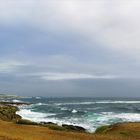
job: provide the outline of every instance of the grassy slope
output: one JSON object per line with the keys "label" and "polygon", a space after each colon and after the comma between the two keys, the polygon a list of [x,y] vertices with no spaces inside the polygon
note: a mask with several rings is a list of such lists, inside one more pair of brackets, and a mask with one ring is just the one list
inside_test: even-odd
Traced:
{"label": "grassy slope", "polygon": [[120,123],[108,126],[105,126],[101,127],[98,129],[96,131],[97,134],[102,134],[107,135],[105,134],[114,135],[121,135],[127,137],[131,137],[135,138],[140,139],[140,123],[134,122],[133,123],[131,122],[129,123]]}
{"label": "grassy slope", "polygon": [[[101,132],[98,134],[89,134],[72,132],[60,131],[51,130],[45,127],[30,125],[23,125],[15,124],[11,122],[8,122],[0,121],[0,140],[138,140],[140,137],[140,123],[128,123],[123,125],[117,126],[116,126],[112,129],[106,133],[102,132]],[[129,133],[130,131],[131,135],[126,134],[124,133]]]}

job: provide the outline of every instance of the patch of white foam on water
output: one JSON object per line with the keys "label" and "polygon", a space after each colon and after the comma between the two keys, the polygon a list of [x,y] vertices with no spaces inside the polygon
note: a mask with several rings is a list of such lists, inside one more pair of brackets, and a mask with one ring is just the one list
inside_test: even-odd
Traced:
{"label": "patch of white foam on water", "polygon": [[116,104],[136,104],[140,103],[140,101],[98,101],[94,103],[97,103],[102,104],[100,103],[105,104],[109,104],[107,103]]}
{"label": "patch of white foam on water", "polygon": [[140,121],[140,114],[136,113],[119,113],[121,114],[117,114],[113,115],[114,117],[123,119],[125,121],[132,121],[132,122],[136,121]]}
{"label": "patch of white foam on water", "polygon": [[37,106],[49,105],[50,104],[42,103],[37,103],[32,105]]}
{"label": "patch of white foam on water", "polygon": [[72,113],[77,113],[78,112],[75,108],[74,110],[73,108]]}
{"label": "patch of white foam on water", "polygon": [[103,101],[99,101],[85,102],[75,102],[61,103],[56,103],[54,104],[60,106],[63,105],[84,105],[97,104],[139,104],[140,102],[140,101],[115,101],[105,100]]}
{"label": "patch of white foam on water", "polygon": [[23,101],[15,99],[11,101],[15,103],[19,103],[23,102]]}
{"label": "patch of white foam on water", "polygon": [[43,120],[45,120],[45,118],[49,116],[53,116],[57,114],[49,113],[42,113],[36,112],[26,109],[21,109],[21,110],[16,113],[21,116],[23,119],[28,119],[32,121],[39,122]]}

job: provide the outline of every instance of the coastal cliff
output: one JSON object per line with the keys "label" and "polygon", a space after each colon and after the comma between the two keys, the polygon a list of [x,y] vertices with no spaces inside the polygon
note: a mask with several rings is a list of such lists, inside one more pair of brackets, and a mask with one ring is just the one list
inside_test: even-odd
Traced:
{"label": "coastal cliff", "polygon": [[28,105],[29,103],[15,102],[0,102],[0,119],[6,121],[15,121],[15,122],[21,119],[21,116],[15,113],[18,111],[19,111],[19,110],[18,106],[21,105],[25,104]]}

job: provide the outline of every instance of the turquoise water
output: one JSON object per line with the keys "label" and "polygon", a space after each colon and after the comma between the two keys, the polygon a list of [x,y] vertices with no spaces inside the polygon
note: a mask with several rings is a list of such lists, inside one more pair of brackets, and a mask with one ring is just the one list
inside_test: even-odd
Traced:
{"label": "turquoise water", "polygon": [[59,124],[57,125],[67,124],[71,124],[81,126],[85,128],[90,132],[94,132],[96,128],[103,125],[115,123],[119,122],[136,121],[140,121],[140,99],[130,98],[50,98],[38,97],[35,97],[31,98],[25,98],[20,100],[33,103],[34,104],[28,105],[20,106],[20,111],[17,113],[23,117],[23,118],[38,122],[53,122]]}

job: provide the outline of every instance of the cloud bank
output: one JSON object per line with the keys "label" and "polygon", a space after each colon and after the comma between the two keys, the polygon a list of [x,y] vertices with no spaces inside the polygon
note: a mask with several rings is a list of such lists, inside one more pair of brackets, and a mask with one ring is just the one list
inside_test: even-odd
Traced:
{"label": "cloud bank", "polygon": [[113,1],[107,0],[80,0],[82,1],[76,0],[62,0],[58,1],[54,0],[43,0],[37,1],[33,0],[27,1],[23,1],[13,0],[15,1],[8,0],[4,0],[0,2],[0,18],[1,24],[14,24],[23,22],[29,25],[37,28],[41,30],[48,30],[52,32],[69,30],[80,33],[91,39],[91,41],[94,40],[103,45],[104,47],[112,49],[124,55],[128,55],[136,59],[139,59],[139,54],[140,50],[139,43],[140,45],[139,38],[140,33],[138,29],[140,28],[140,12],[139,8],[140,2],[137,0],[122,0],[124,1],[118,0],[119,1],[111,0]]}
{"label": "cloud bank", "polygon": [[47,80],[67,80],[82,79],[110,79],[117,78],[115,76],[107,75],[99,76],[86,74],[74,73],[45,73],[47,74],[43,74],[45,75],[41,77],[42,79]]}
{"label": "cloud bank", "polygon": [[[87,89],[90,94],[97,92],[105,95],[122,88],[121,93],[125,93],[130,95],[130,85],[133,85],[131,89],[137,89],[136,96],[138,91],[140,91],[137,81],[140,77],[140,48],[139,46],[140,42],[139,38],[140,34],[139,27],[140,29],[140,2],[137,0],[117,0],[119,1],[111,0],[38,0],[40,1],[32,0],[0,0],[0,39],[1,37],[0,46],[0,77],[2,78],[1,89],[5,89],[8,85],[10,89],[11,80],[13,84],[11,90],[15,92],[24,92],[26,95],[29,90],[32,94],[36,94],[34,88],[41,90],[45,96],[45,92],[49,92],[58,93],[71,91],[72,93],[77,92],[79,96],[84,94]],[[16,84],[18,84],[19,89],[16,88]],[[83,82],[88,88],[82,85]],[[120,86],[115,86],[116,82]],[[104,83],[107,79],[108,84]],[[37,84],[35,87],[32,83]],[[62,91],[63,84],[65,87]],[[28,89],[25,93],[24,89]],[[131,79],[128,81],[124,79]],[[132,80],[134,84],[130,83]],[[56,83],[60,84],[58,87]],[[97,80],[100,81],[98,84]]]}

